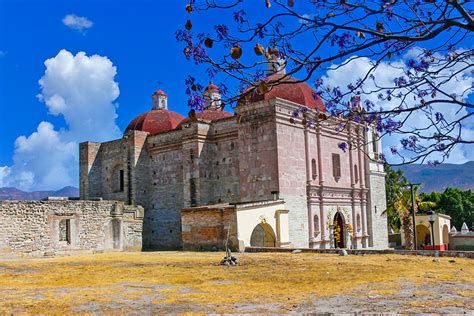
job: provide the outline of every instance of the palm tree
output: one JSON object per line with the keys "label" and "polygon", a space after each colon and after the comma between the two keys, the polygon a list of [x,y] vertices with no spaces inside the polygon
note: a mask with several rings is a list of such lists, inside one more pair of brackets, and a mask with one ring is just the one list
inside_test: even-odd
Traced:
{"label": "palm tree", "polygon": [[[405,247],[408,249],[414,249],[413,240],[413,225],[411,213],[412,206],[411,197],[411,190],[402,190],[398,195],[390,210],[391,214],[396,214],[395,219],[396,217],[400,221],[401,227],[400,227],[403,232],[405,241]],[[436,203],[429,201],[422,201],[421,197],[418,195],[417,188],[415,188],[415,214],[419,211],[426,212],[436,207]]]}

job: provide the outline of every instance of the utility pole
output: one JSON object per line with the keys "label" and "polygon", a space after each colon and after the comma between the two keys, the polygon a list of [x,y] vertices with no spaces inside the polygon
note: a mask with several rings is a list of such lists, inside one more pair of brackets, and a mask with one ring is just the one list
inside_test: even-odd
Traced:
{"label": "utility pole", "polygon": [[414,186],[422,185],[420,183],[412,184],[414,183],[409,183],[410,188],[411,192],[411,204],[413,223],[413,234],[414,250],[417,250],[417,241],[416,224],[415,205]]}

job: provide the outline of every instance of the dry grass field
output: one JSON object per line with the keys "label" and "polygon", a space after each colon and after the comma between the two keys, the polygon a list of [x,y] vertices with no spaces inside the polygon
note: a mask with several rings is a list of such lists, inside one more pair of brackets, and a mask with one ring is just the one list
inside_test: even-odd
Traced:
{"label": "dry grass field", "polygon": [[341,256],[335,255],[278,253],[238,254],[240,265],[235,267],[218,266],[223,253],[159,252],[148,253],[111,253],[57,258],[0,260],[0,313],[49,314],[111,314],[134,313],[145,314],[168,313],[245,313],[326,312],[391,312],[472,313],[474,309],[474,259],[440,258],[406,256],[394,255]]}

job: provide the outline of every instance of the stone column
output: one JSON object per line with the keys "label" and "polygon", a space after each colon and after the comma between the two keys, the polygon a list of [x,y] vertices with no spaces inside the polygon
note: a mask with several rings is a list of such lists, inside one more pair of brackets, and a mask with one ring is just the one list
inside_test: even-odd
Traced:
{"label": "stone column", "polygon": [[307,205],[308,227],[308,233],[309,237],[308,242],[311,248],[311,243],[314,239],[314,220],[311,203],[310,199],[311,177],[311,159],[309,143],[309,133],[307,125],[305,125],[304,130],[305,157],[306,165],[306,185]]}

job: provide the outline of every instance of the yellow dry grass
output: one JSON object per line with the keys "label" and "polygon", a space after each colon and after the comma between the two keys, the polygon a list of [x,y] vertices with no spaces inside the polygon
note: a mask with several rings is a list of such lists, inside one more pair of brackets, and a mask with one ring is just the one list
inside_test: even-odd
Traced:
{"label": "yellow dry grass", "polygon": [[124,312],[137,308],[132,302],[157,306],[158,310],[169,311],[172,306],[188,306],[195,310],[202,310],[218,312],[226,311],[235,303],[291,305],[301,303],[315,295],[321,297],[339,294],[360,294],[360,288],[367,294],[393,295],[404,281],[420,286],[453,281],[464,284],[474,284],[474,260],[458,258],[455,263],[449,263],[446,257],[437,262],[428,257],[389,255],[347,256],[316,254],[263,253],[255,254],[238,254],[241,264],[236,267],[226,267],[217,265],[224,253],[155,252],[151,253],[112,253],[58,258],[0,261],[0,313],[16,312],[58,314],[86,311],[93,306],[96,312]]}

